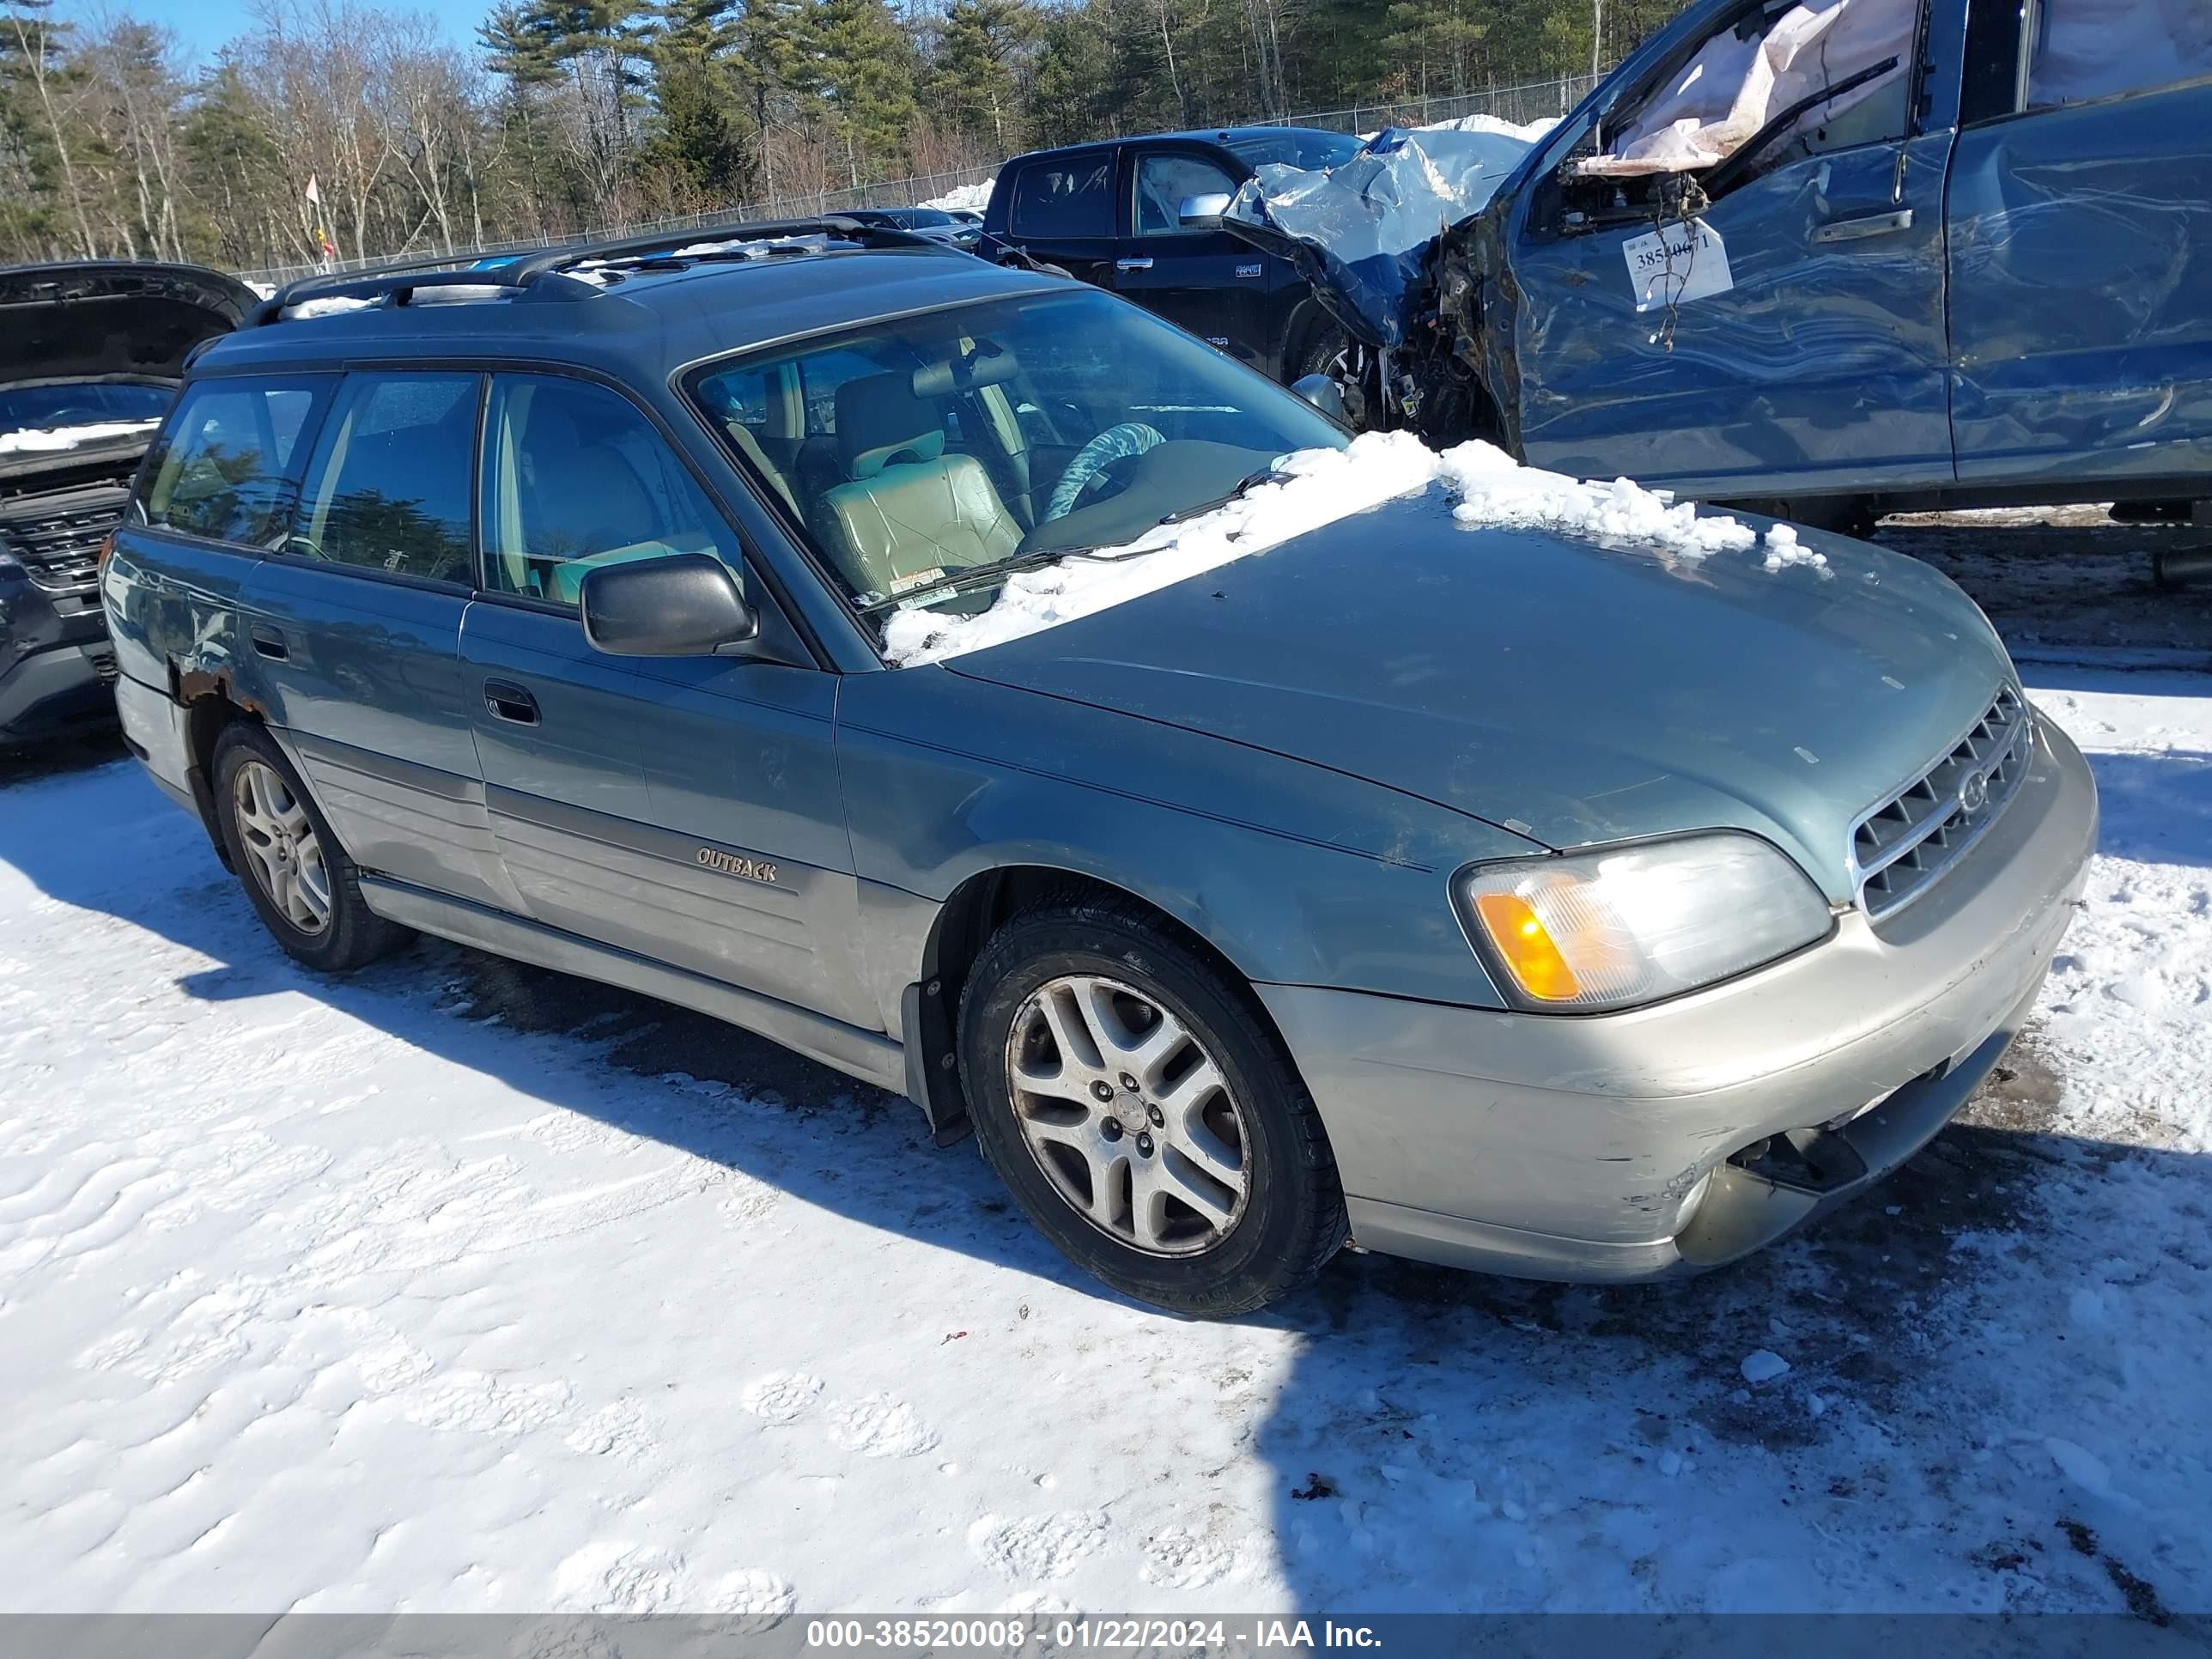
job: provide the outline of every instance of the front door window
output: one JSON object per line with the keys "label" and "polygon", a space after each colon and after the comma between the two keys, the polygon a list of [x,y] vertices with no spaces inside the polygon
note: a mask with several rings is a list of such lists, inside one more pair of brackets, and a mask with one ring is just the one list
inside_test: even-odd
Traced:
{"label": "front door window", "polygon": [[742,557],[734,535],[656,427],[629,399],[602,386],[559,376],[497,376],[487,418],[483,488],[484,587],[571,607],[578,605],[583,577],[596,566],[702,551],[715,555],[743,581]]}

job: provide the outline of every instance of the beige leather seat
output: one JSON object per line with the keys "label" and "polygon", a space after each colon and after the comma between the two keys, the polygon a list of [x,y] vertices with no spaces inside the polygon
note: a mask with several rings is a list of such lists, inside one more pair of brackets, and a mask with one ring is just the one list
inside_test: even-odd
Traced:
{"label": "beige leather seat", "polygon": [[943,415],[936,405],[915,395],[906,374],[887,374],[848,381],[836,393],[836,441],[842,481],[821,494],[818,531],[855,592],[886,595],[926,586],[928,576],[1000,559],[1014,552],[1023,533],[980,462],[970,455],[946,455]]}

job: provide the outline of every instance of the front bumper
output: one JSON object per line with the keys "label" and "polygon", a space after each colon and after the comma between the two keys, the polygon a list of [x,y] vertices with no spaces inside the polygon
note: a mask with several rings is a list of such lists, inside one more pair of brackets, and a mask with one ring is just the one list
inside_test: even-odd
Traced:
{"label": "front bumper", "polygon": [[112,725],[115,718],[112,688],[116,677],[113,649],[103,634],[93,641],[52,645],[22,654],[0,671],[0,741],[23,742],[52,738]]}
{"label": "front bumper", "polygon": [[1717,1265],[1757,1249],[1877,1181],[1926,1143],[1972,1095],[2028,1014],[2081,890],[2099,816],[2094,780],[2071,740],[2039,719],[2034,763],[2018,795],[1974,850],[1923,897],[1876,929],[1854,909],[1825,943],[1741,979],[1643,1010],[1589,1018],[1505,1013],[1310,988],[1259,987],[1313,1094],[1332,1139],[1357,1243],[1394,1254],[1534,1278],[1635,1280]]}

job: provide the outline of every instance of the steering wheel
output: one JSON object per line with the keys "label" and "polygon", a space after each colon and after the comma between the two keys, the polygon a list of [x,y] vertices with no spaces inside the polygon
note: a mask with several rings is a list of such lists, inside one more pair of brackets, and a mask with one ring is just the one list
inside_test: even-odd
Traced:
{"label": "steering wheel", "polygon": [[1070,461],[1054,489],[1041,523],[1054,521],[1066,516],[1075,506],[1079,496],[1113,461],[1142,453],[1165,441],[1164,435],[1150,425],[1136,422],[1123,422],[1107,428],[1085,444]]}

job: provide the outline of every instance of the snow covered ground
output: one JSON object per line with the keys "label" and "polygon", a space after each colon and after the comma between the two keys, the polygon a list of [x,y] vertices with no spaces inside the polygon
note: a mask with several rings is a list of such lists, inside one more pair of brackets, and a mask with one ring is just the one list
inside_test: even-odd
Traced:
{"label": "snow covered ground", "polygon": [[2033,1033],[1960,1122],[1881,1191],[1770,1254],[1700,1281],[1626,1290],[1527,1285],[1346,1255],[1309,1296],[1233,1325],[1191,1324],[1120,1303],[1072,1273],[1012,1210],[969,1145],[933,1151],[915,1111],[728,1028],[625,994],[431,943],[347,981],[316,981],[277,952],[193,825],[125,762],[49,756],[0,770],[0,1609],[823,1609],[1878,1608],[2212,1610],[2212,1423],[2203,1382],[2212,1327],[2212,679],[2052,666],[2028,671],[2037,698],[2091,753],[2106,802],[2105,846]]}

